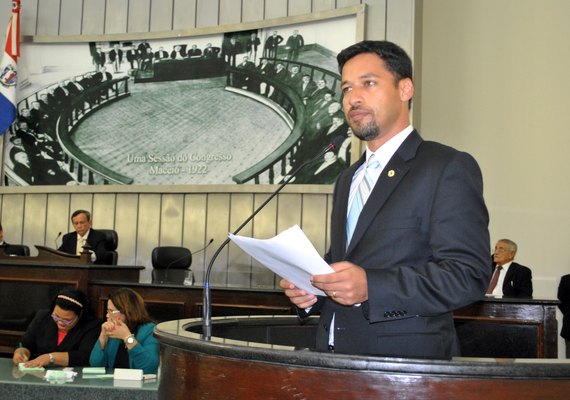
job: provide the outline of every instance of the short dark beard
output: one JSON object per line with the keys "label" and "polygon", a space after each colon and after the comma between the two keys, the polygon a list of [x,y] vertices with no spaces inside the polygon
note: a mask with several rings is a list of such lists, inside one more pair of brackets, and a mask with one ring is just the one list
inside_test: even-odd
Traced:
{"label": "short dark beard", "polygon": [[370,141],[376,139],[380,134],[379,128],[374,121],[367,124],[360,129],[356,129],[352,127],[353,134],[361,140],[366,141]]}

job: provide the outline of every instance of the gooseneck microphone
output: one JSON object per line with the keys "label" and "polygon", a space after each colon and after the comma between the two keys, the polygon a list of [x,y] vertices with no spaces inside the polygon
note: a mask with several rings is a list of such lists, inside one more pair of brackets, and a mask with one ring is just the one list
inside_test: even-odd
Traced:
{"label": "gooseneck microphone", "polygon": [[[232,233],[235,235],[239,233],[265,206],[295,177],[297,173],[307,166],[320,158],[329,151],[339,148],[344,141],[343,137],[339,135],[333,139],[333,141],[323,149],[313,158],[304,162],[285,178],[278,188]],[[208,266],[205,274],[203,296],[203,318],[202,335],[205,340],[210,340],[211,336],[212,321],[211,310],[210,275],[215,260],[224,247],[232,240],[228,237],[215,252]]]}
{"label": "gooseneck microphone", "polygon": [[56,237],[54,241],[56,250],[59,246],[58,245],[58,240],[61,236],[62,234],[61,230]]}
{"label": "gooseneck microphone", "polygon": [[[191,259],[192,256],[205,250],[214,240],[212,237],[207,244],[202,248],[194,252],[191,252],[170,262],[166,267],[164,270],[164,276],[167,277],[168,275],[168,271],[173,265],[178,263],[189,258]],[[164,283],[163,281],[160,283]]]}

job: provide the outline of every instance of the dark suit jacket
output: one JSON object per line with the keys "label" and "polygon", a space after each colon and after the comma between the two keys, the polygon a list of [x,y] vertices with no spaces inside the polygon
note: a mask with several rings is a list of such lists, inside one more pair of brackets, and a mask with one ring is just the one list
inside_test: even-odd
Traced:
{"label": "dark suit jacket", "polygon": [[[98,231],[91,228],[87,240],[87,244],[89,244],[96,255],[96,259],[95,264],[105,264],[106,256],[106,238],[104,234]],[[64,235],[62,239],[62,243],[58,250],[71,254],[76,254],[77,238],[77,233],[74,231],[68,233]]]}
{"label": "dark suit jacket", "polygon": [[91,351],[100,333],[101,321],[96,319],[82,318],[68,333],[61,343],[57,345],[58,329],[51,317],[51,312],[48,310],[39,310],[26,331],[22,339],[22,346],[30,350],[32,359],[40,355],[52,352],[68,352],[70,367],[85,366],[89,366],[89,359]]}
{"label": "dark suit jacket", "polygon": [[[514,262],[512,262],[506,274],[502,289],[504,297],[509,297],[532,298],[533,289],[532,280],[532,271],[527,267]],[[491,273],[493,273],[496,265],[494,263]]]}
{"label": "dark suit jacket", "polygon": [[557,296],[560,301],[559,308],[563,315],[562,327],[561,331],[561,335],[565,340],[570,340],[570,274],[562,276],[561,280],[559,284]]}
{"label": "dark suit jacket", "polygon": [[475,160],[469,155],[437,143],[424,141],[415,130],[403,143],[383,170],[359,218],[351,243],[346,247],[346,217],[351,180],[356,170],[365,160],[365,156],[339,176],[334,190],[331,229],[331,247],[324,260],[331,263],[347,260],[366,269],[369,299],[360,306],[345,307],[322,296],[310,312],[322,311],[317,334],[317,349],[326,350],[332,317],[335,313],[335,352],[404,357],[437,358],[447,359],[459,353],[452,311],[483,298],[490,278],[488,259],[489,240],[488,225],[488,213],[484,202],[481,172]]}

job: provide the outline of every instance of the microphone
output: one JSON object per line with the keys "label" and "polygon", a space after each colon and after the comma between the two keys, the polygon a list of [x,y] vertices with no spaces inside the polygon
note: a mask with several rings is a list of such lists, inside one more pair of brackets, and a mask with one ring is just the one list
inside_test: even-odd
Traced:
{"label": "microphone", "polygon": [[[278,188],[232,233],[235,235],[241,231],[283,188],[295,177],[297,173],[307,166],[320,158],[329,151],[337,149],[341,146],[345,138],[340,135],[333,139],[333,141],[324,148],[313,158],[304,162],[285,178]],[[204,281],[203,300],[203,318],[202,335],[205,340],[210,340],[211,336],[211,311],[210,276],[214,261],[225,246],[232,240],[228,237],[215,252],[207,268]]]}
{"label": "microphone", "polygon": [[[176,264],[188,258],[190,258],[190,262],[193,255],[201,252],[205,250],[214,240],[212,237],[207,244],[207,245],[200,249],[194,252],[189,253],[172,261],[168,264],[164,270],[165,271],[164,276],[167,277],[168,275],[168,271],[172,265]],[[165,281],[161,281],[162,284]]]}
{"label": "microphone", "polygon": [[57,242],[60,237],[61,237],[62,233],[61,230],[56,237],[54,241],[56,250],[59,246],[58,247],[58,242]]}

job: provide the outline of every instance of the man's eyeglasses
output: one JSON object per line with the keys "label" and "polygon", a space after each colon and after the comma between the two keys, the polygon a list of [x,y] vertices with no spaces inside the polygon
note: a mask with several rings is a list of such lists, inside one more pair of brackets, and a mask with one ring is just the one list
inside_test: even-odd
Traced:
{"label": "man's eyeglasses", "polygon": [[75,317],[71,319],[66,319],[58,317],[55,313],[52,313],[51,316],[54,322],[59,323],[60,323],[67,326],[70,325],[76,321],[77,317]]}

